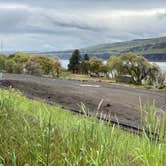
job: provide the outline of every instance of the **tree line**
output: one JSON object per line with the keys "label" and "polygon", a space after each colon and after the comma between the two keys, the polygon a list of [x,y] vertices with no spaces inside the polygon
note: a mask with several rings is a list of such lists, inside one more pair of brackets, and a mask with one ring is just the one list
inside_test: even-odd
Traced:
{"label": "tree line", "polygon": [[162,88],[166,86],[165,79],[166,81],[166,76],[164,72],[162,72],[159,66],[155,64],[150,63],[149,61],[142,56],[131,52],[122,54],[118,56],[110,56],[110,57],[105,64],[102,59],[95,57],[90,58],[86,53],[83,58],[81,57],[80,52],[79,50],[75,50],[72,55],[69,62],[68,69],[70,71],[74,73],[77,73],[88,74],[91,76],[112,78],[119,82],[119,81],[140,85],[147,85],[154,86],[160,88]]}
{"label": "tree line", "polygon": [[[118,56],[110,56],[110,57],[105,64],[103,60],[94,56],[90,58],[86,53],[82,58],[79,50],[77,48],[73,53],[70,59],[70,62],[68,66],[68,70],[73,73],[85,74],[94,77],[104,77],[109,79],[110,77],[118,82],[123,82],[135,84],[139,85],[154,86],[158,88],[162,88],[166,87],[166,76],[164,72],[162,72],[159,66],[155,64],[151,64],[148,60],[141,56],[134,53],[125,53]],[[60,63],[58,57],[54,56],[28,54],[26,53],[18,52],[8,56],[4,55],[0,55],[0,71],[2,72],[22,74],[28,74],[40,76],[45,75],[49,75],[53,77],[59,77],[62,73],[63,70]]]}

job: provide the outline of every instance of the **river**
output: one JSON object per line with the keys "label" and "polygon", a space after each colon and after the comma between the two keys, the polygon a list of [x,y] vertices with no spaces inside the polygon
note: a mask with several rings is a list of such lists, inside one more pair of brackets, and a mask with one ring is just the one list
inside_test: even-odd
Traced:
{"label": "river", "polygon": [[[150,63],[155,63],[160,66],[161,69],[166,72],[166,62],[152,62]],[[60,62],[63,68],[64,67],[66,70],[69,63],[69,60],[65,60],[61,59]],[[105,60],[105,62],[106,62],[106,61]]]}

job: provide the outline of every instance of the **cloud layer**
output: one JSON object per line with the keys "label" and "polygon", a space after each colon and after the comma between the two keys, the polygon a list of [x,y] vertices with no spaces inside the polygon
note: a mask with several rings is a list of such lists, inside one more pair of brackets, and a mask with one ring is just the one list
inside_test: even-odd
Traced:
{"label": "cloud layer", "polygon": [[64,0],[58,3],[51,0],[47,1],[41,0],[37,1],[38,2],[21,0],[23,1],[8,1],[0,2],[0,39],[3,40],[5,46],[5,50],[39,50],[37,51],[61,50],[77,48],[103,43],[129,40],[139,38],[145,38],[162,36],[166,35],[166,8],[163,1],[152,1],[146,2],[126,0],[125,3],[119,0],[115,1],[111,1],[102,0],[104,1],[92,0],[90,3],[86,0],[84,2],[71,0]]}

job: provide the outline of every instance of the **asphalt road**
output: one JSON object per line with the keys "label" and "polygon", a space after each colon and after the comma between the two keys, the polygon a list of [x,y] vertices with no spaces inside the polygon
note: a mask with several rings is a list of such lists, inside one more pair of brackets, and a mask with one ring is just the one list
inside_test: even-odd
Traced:
{"label": "asphalt road", "polygon": [[132,126],[138,126],[140,121],[140,104],[139,97],[141,100],[142,105],[150,105],[155,102],[156,107],[166,111],[166,92],[160,92],[156,91],[133,88],[117,85],[112,85],[108,83],[92,82],[85,82],[64,80],[44,78],[27,75],[4,74],[1,83],[0,87],[5,88],[11,86],[18,89],[22,92],[28,97],[35,99],[41,99],[49,103],[58,105],[64,108],[71,110],[80,111],[80,104],[84,103],[90,114],[95,115],[97,111],[98,104],[103,100],[100,110],[98,112],[104,116],[108,116],[113,120],[118,120],[118,122],[126,124]]}

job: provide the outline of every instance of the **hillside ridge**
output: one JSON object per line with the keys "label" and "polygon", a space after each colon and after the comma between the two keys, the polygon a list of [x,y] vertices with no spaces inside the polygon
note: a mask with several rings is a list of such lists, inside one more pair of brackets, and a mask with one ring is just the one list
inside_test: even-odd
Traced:
{"label": "hillside ridge", "polygon": [[[95,56],[105,59],[107,59],[112,55],[117,55],[128,52],[132,52],[136,53],[145,57],[150,61],[157,61],[166,62],[166,37],[162,37],[158,38],[154,38],[138,39],[133,39],[135,40],[121,42],[111,43],[100,44],[84,48],[80,48],[80,51],[82,55],[85,54],[89,54],[90,57]],[[56,55],[60,57],[62,59],[68,59],[70,58],[73,51],[74,50],[68,50],[64,51],[57,51],[43,52],[46,54],[52,55]]]}

